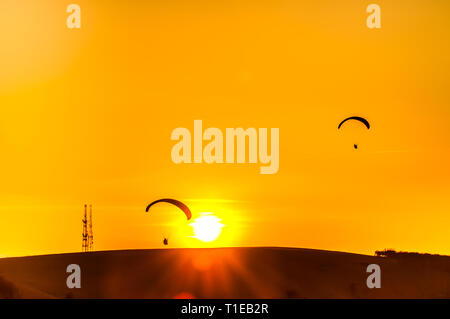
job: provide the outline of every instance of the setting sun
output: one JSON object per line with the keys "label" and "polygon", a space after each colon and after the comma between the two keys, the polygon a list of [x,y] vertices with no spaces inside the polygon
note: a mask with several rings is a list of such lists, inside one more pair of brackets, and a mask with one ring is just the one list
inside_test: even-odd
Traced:
{"label": "setting sun", "polygon": [[204,242],[211,242],[215,240],[220,236],[222,229],[225,225],[221,223],[221,219],[211,213],[201,213],[200,217],[196,218],[194,222],[189,225],[193,227],[194,234],[193,238],[196,238]]}

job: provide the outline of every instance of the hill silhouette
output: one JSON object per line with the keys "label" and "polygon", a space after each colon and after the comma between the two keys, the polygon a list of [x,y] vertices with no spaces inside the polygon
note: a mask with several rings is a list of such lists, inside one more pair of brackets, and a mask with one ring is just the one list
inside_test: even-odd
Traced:
{"label": "hill silhouette", "polygon": [[[179,297],[212,298],[450,298],[450,256],[423,256],[419,258],[391,258],[309,249],[262,247],[249,248],[169,249],[108,251],[37,256],[0,259],[0,297],[5,298],[175,298]],[[81,289],[67,289],[66,284],[66,267],[70,264],[79,264],[81,271]],[[374,263],[381,265],[381,289],[370,289],[366,287],[367,266]]]}

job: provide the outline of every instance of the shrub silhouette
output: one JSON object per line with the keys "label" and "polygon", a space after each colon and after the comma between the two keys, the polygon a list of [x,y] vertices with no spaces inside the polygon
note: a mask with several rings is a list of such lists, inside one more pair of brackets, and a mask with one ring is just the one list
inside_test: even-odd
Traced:
{"label": "shrub silhouette", "polygon": [[405,257],[412,257],[410,258],[417,257],[446,257],[438,254],[421,253],[415,252],[406,252],[400,251],[398,252],[393,249],[385,249],[383,250],[379,250],[375,251],[375,256],[382,257],[398,257],[396,258]]}
{"label": "shrub silhouette", "polygon": [[398,253],[395,250],[391,249],[385,249],[381,251],[375,251],[375,255],[379,257],[389,257],[394,256]]}

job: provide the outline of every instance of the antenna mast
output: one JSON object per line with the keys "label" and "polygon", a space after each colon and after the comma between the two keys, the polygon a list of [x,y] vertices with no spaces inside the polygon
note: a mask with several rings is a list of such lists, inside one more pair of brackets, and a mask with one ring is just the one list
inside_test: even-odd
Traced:
{"label": "antenna mast", "polygon": [[83,224],[82,243],[82,252],[87,252],[89,248],[88,243],[89,237],[87,225],[88,220],[87,219],[87,206],[85,203],[84,208],[84,217],[82,220]]}
{"label": "antenna mast", "polygon": [[90,205],[89,222],[89,251],[93,251],[93,242],[94,244],[93,235],[92,218],[92,205]]}

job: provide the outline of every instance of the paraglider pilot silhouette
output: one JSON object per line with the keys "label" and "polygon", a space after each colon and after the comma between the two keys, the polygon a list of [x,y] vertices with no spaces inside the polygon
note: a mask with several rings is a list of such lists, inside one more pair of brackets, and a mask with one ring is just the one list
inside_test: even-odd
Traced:
{"label": "paraglider pilot silhouette", "polygon": [[[370,123],[364,118],[356,116],[352,116],[345,119],[338,125],[338,129],[340,129],[342,125],[346,122],[350,120],[355,120],[360,122],[365,125],[367,129],[370,129]],[[358,149],[358,144],[354,144],[354,148],[357,149]]]}
{"label": "paraglider pilot silhouette", "polygon": [[[147,206],[146,211],[147,212],[149,212],[150,208],[154,205],[158,203],[163,203],[161,202],[168,203],[174,205],[184,212],[187,218],[187,220],[190,220],[192,216],[190,209],[183,203],[177,200],[173,199],[165,198],[167,199],[161,199],[154,201]],[[165,237],[163,240],[163,245],[168,245],[168,238]]]}

